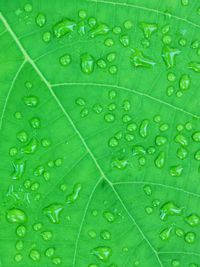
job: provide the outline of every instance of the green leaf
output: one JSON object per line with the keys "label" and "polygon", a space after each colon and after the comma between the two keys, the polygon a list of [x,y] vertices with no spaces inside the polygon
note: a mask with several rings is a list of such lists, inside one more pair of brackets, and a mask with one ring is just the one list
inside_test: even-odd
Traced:
{"label": "green leaf", "polygon": [[90,0],[67,0],[50,1],[1,0],[0,5],[0,177],[0,266],[5,267],[59,266],[72,267],[168,267],[172,266],[193,267],[200,267],[200,191],[199,187],[200,165],[200,122],[199,100],[200,70],[200,4],[199,0]]}

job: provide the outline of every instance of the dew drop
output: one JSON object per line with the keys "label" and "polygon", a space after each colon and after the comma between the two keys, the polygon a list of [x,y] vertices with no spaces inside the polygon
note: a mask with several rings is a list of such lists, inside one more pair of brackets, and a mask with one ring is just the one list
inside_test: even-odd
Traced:
{"label": "dew drop", "polygon": [[24,237],[25,236],[27,231],[25,226],[23,225],[21,225],[17,227],[16,232],[17,236],[22,237]]}
{"label": "dew drop", "polygon": [[55,252],[55,249],[51,247],[49,248],[47,248],[45,252],[45,256],[49,257],[49,258],[53,256]]}
{"label": "dew drop", "polygon": [[128,35],[124,34],[125,35],[121,35],[119,39],[120,43],[125,47],[128,47],[130,43],[130,40]]}
{"label": "dew drop", "polygon": [[111,238],[111,233],[109,231],[105,230],[104,230],[102,231],[101,231],[100,235],[103,240],[110,240]]}
{"label": "dew drop", "polygon": [[12,179],[18,180],[18,179],[22,178],[25,171],[25,167],[26,165],[25,161],[22,160],[22,159],[18,159],[14,161],[13,164],[14,172],[12,174]]}
{"label": "dew drop", "polygon": [[148,134],[148,132],[149,120],[145,119],[146,120],[143,120],[141,124],[139,129],[139,133],[141,137],[146,138]]}
{"label": "dew drop", "polygon": [[155,62],[145,56],[144,55],[140,50],[136,49],[132,49],[132,54],[130,59],[133,66],[136,67],[148,67],[146,68],[152,67],[156,64]]}
{"label": "dew drop", "polygon": [[152,194],[152,190],[151,186],[147,185],[146,184],[143,188],[144,191],[147,196],[150,196]]}
{"label": "dew drop", "polygon": [[159,234],[161,235],[159,235],[162,241],[170,240],[168,239],[171,237],[172,229],[174,228],[171,227],[169,227],[165,229]]}
{"label": "dew drop", "polygon": [[38,250],[33,249],[33,250],[30,251],[29,256],[31,260],[35,261],[39,261],[40,259],[40,254]]}
{"label": "dew drop", "polygon": [[193,232],[187,232],[184,237],[184,240],[189,244],[193,244],[194,243],[196,238],[196,234]]}
{"label": "dew drop", "polygon": [[103,211],[103,216],[107,221],[111,223],[114,222],[115,218],[114,214],[112,212],[106,211],[104,213]]}
{"label": "dew drop", "polygon": [[23,98],[23,100],[26,106],[31,107],[36,107],[38,105],[39,101],[37,97],[35,96],[34,96],[30,95],[32,96],[27,96]]}
{"label": "dew drop", "polygon": [[164,46],[163,50],[162,51],[162,56],[165,63],[167,67],[167,68],[171,68],[174,67],[175,63],[175,57],[180,54],[180,50],[176,49],[177,48],[172,48],[168,46]]}
{"label": "dew drop", "polygon": [[69,54],[65,54],[63,55],[59,58],[60,65],[61,64],[63,66],[68,66],[71,62],[71,56]]}
{"label": "dew drop", "polygon": [[46,17],[43,13],[39,13],[36,17],[36,21],[35,19],[37,25],[40,27],[43,27],[45,25],[46,21]]}
{"label": "dew drop", "polygon": [[190,76],[186,74],[183,74],[180,79],[179,84],[180,91],[181,90],[185,90],[189,89],[191,82]]}
{"label": "dew drop", "polygon": [[51,38],[51,32],[49,31],[45,31],[42,35],[42,40],[46,43],[50,42]]}
{"label": "dew drop", "polygon": [[149,38],[153,35],[152,34],[156,32],[158,28],[157,24],[142,22],[140,23],[140,27],[142,30],[144,35],[147,39],[151,39]]}
{"label": "dew drop", "polygon": [[187,223],[188,224],[193,227],[199,225],[200,221],[200,217],[196,214],[192,214],[190,215],[185,218],[185,220]]}
{"label": "dew drop", "polygon": [[106,114],[105,114],[104,118],[106,122],[111,123],[112,121],[113,123],[115,119],[115,115],[110,113]]}
{"label": "dew drop", "polygon": [[39,144],[36,138],[32,138],[27,145],[21,148],[21,153],[28,154],[33,154],[36,150],[37,149]]}
{"label": "dew drop", "polygon": [[29,122],[32,128],[35,129],[39,129],[41,127],[41,123],[40,118],[36,117],[34,117],[30,119]]}

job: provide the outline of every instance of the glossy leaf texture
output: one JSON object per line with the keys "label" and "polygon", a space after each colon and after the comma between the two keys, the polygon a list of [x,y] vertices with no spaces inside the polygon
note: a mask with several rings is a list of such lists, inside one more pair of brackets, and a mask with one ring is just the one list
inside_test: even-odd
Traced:
{"label": "glossy leaf texture", "polygon": [[0,226],[0,267],[51,267],[55,266],[72,267],[200,267],[200,114],[200,0],[56,0],[25,0],[0,0]]}

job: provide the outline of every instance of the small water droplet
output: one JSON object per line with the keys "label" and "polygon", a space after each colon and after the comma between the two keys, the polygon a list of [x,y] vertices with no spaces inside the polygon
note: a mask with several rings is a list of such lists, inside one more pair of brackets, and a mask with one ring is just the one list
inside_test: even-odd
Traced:
{"label": "small water droplet", "polygon": [[43,13],[39,13],[36,17],[35,22],[36,20],[36,24],[40,27],[43,27],[45,25],[46,21],[46,17]]}
{"label": "small water droplet", "polygon": [[59,58],[60,65],[61,64],[63,66],[68,66],[71,62],[71,56],[69,54],[65,54],[63,55]]}

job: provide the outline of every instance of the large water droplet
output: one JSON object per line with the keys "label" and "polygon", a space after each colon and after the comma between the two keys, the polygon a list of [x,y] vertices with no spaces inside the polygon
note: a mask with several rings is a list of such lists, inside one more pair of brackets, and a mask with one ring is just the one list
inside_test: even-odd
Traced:
{"label": "large water droplet", "polygon": [[54,34],[57,38],[60,38],[74,31],[75,27],[76,27],[76,23],[73,21],[69,19],[63,19],[63,20],[58,22],[58,23],[53,26],[53,30]]}

